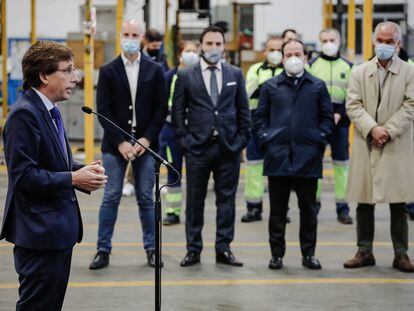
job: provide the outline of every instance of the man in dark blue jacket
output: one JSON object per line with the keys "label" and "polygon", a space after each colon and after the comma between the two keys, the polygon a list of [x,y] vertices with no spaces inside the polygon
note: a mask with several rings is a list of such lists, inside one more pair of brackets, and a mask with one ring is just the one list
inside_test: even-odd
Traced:
{"label": "man in dark blue jacket", "polygon": [[26,52],[22,60],[24,93],[13,106],[6,123],[4,133],[5,155],[9,181],[2,229],[0,235],[0,239],[4,238],[15,245],[13,252],[16,271],[19,275],[19,299],[15,310],[61,310],[69,276],[73,245],[82,239],[82,221],[74,188],[87,192],[92,191],[104,186],[107,177],[103,175],[104,170],[99,162],[84,166],[73,161],[70,147],[67,141],[60,112],[56,103],[68,99],[78,80],[73,60],[74,54],[68,47],[53,42],[39,41]]}
{"label": "man in dark blue jacket", "polygon": [[[167,115],[167,97],[164,73],[161,66],[152,61],[140,53],[140,41],[142,34],[139,24],[134,20],[129,20],[123,24],[121,32],[121,41],[122,53],[113,61],[103,66],[100,70],[97,88],[97,106],[98,112],[107,117],[133,136],[142,144],[153,149],[158,149],[158,137]],[[154,159],[144,149],[104,120],[98,119],[104,130],[102,143],[103,163],[108,175],[108,183],[105,188],[103,200],[100,207],[97,252],[90,265],[90,269],[101,269],[109,264],[109,257],[112,247],[111,242],[122,192],[123,181],[128,162],[131,162],[135,181],[135,192],[137,200],[143,235],[144,248],[147,254],[148,266],[155,267],[155,213],[153,197],[153,189],[155,180]]]}
{"label": "man in dark blue jacket", "polygon": [[286,216],[291,188],[294,187],[297,194],[300,213],[300,239],[302,255],[302,264],[309,269],[320,269],[321,265],[314,255],[316,245],[317,223],[316,200],[317,180],[322,177],[322,158],[327,139],[334,127],[334,121],[331,101],[325,83],[304,70],[305,54],[304,45],[299,41],[293,40],[285,43],[282,48],[284,70],[280,75],[269,80],[264,84],[259,101],[259,105],[254,118],[254,125],[257,130],[264,153],[264,175],[268,176],[270,201],[269,238],[272,253],[272,257],[269,264],[269,269],[280,269],[284,266],[282,259],[285,253],[285,236]]}

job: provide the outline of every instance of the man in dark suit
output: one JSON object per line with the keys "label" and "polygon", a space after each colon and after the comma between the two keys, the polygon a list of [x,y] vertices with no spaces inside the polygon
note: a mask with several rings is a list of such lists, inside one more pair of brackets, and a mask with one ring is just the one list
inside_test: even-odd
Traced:
{"label": "man in dark suit", "polygon": [[333,132],[334,122],[331,100],[324,82],[308,73],[304,68],[305,54],[304,44],[296,40],[291,40],[284,43],[282,49],[284,70],[279,76],[269,79],[264,85],[260,93],[259,104],[254,117],[254,126],[259,136],[259,141],[264,153],[264,175],[268,176],[270,205],[269,230],[269,239],[272,255],[269,265],[269,269],[280,269],[284,266],[282,259],[285,253],[285,236],[286,218],[290,193],[294,186],[298,199],[298,204],[300,211],[300,241],[302,256],[302,265],[310,269],[321,269],[321,265],[315,256],[317,229],[317,219],[316,200],[317,180],[322,177],[322,159],[328,136]]}
{"label": "man in dark suit", "polygon": [[98,162],[85,166],[74,163],[65,133],[57,102],[68,99],[78,80],[73,61],[74,53],[67,47],[53,42],[39,41],[26,52],[22,60],[24,88],[25,92],[13,106],[6,123],[4,133],[5,155],[9,180],[3,223],[0,238],[15,244],[14,251],[15,268],[20,282],[19,294],[20,298],[16,306],[16,310],[61,310],[69,276],[73,245],[82,239],[82,221],[74,188],[87,192],[103,187],[107,178],[103,173],[103,167]]}
{"label": "man in dark suit", "polygon": [[172,119],[178,140],[185,153],[187,174],[186,230],[187,246],[187,253],[180,266],[190,266],[200,262],[200,255],[203,246],[201,235],[204,217],[204,202],[207,192],[209,176],[212,171],[215,185],[217,211],[216,254],[216,262],[237,266],[244,265],[235,258],[230,249],[230,244],[234,238],[235,199],[238,183],[241,152],[250,136],[250,114],[244,82],[241,70],[221,61],[224,49],[224,34],[220,28],[212,26],[205,29],[200,37],[202,56],[200,63],[179,71],[173,99]]}
{"label": "man in dark suit", "polygon": [[[121,45],[123,53],[111,62],[103,66],[100,71],[97,89],[97,106],[98,112],[107,117],[135,137],[145,146],[157,149],[159,133],[164,123],[167,113],[167,95],[164,74],[161,66],[148,59],[139,52],[142,33],[138,23],[134,20],[129,20],[123,24],[121,31]],[[155,178],[154,165],[154,160],[150,154],[145,152],[145,149],[117,130],[105,120],[99,119],[104,131],[101,150],[103,154],[103,163],[108,175],[108,182],[105,188],[103,201],[100,207],[97,252],[90,265],[90,269],[99,269],[109,265],[109,256],[112,246],[111,241],[116,220],[119,203],[122,195],[122,186],[127,164],[131,162],[135,180],[135,192],[139,209],[139,214],[142,226],[144,247],[146,251],[148,266],[155,267],[155,213],[153,197],[153,190]]]}

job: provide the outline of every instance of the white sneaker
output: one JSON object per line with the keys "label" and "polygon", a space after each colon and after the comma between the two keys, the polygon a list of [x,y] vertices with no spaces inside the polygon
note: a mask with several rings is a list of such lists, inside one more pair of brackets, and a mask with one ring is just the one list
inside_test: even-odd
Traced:
{"label": "white sneaker", "polygon": [[130,183],[125,183],[122,190],[122,195],[125,196],[131,196],[135,194],[135,190],[134,185],[133,185]]}

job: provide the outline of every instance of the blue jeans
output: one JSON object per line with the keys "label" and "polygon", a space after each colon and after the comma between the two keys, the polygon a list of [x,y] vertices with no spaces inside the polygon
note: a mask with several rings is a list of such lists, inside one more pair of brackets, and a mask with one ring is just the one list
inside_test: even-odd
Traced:
{"label": "blue jeans", "polygon": [[[110,253],[112,246],[111,241],[117,216],[118,208],[122,194],[123,181],[127,165],[127,161],[125,161],[121,155],[115,155],[108,153],[103,153],[102,158],[105,171],[108,176],[108,181],[104,189],[104,195],[102,203],[100,207],[99,216],[98,241],[97,246],[98,250],[105,251]],[[152,193],[155,181],[154,168],[154,160],[150,154],[146,153],[132,162],[133,173],[135,180],[135,188],[136,198],[139,208],[139,215],[141,222],[143,236],[144,250],[155,250],[155,212],[153,194]]]}

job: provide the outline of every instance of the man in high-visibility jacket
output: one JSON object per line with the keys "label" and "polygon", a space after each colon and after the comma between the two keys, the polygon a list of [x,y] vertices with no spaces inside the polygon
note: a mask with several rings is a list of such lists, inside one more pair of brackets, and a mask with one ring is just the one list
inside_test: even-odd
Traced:
{"label": "man in high-visibility jacket", "polygon": [[[247,213],[243,215],[241,221],[246,222],[258,221],[262,219],[262,201],[264,193],[263,166],[263,155],[259,147],[257,133],[252,130],[252,137],[247,146],[246,151],[247,163],[245,173],[245,196],[247,207]],[[267,40],[264,53],[265,61],[254,64],[249,69],[246,76],[246,84],[247,94],[249,98],[249,104],[252,116],[253,117],[258,105],[260,90],[263,84],[269,79],[281,73],[284,70],[281,64],[282,56],[281,52],[283,41],[279,38],[272,37]]]}
{"label": "man in high-visibility jacket", "polygon": [[[317,77],[325,81],[330,95],[333,106],[335,121],[335,129],[329,140],[334,169],[334,179],[335,195],[337,218],[340,223],[345,224],[352,224],[353,221],[349,214],[349,207],[346,198],[348,172],[349,148],[349,132],[350,120],[346,114],[345,103],[349,78],[352,67],[352,63],[341,57],[339,52],[340,42],[340,34],[336,29],[328,28],[320,32],[319,37],[322,47],[320,55],[309,62],[310,72]],[[319,212],[320,207],[321,179],[319,182],[317,196],[317,207]]]}

